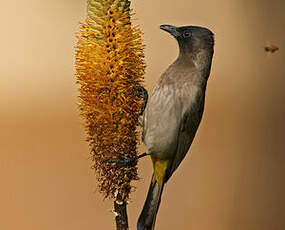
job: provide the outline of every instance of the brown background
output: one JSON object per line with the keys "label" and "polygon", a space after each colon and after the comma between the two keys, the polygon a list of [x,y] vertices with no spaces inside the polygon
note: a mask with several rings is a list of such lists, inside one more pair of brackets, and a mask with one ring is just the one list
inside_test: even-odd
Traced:
{"label": "brown background", "polygon": [[[285,1],[229,0],[166,0],[162,1],[134,1],[133,6],[145,35],[147,71],[146,78],[147,89],[151,89],[161,73],[177,56],[177,46],[174,39],[158,28],[160,24],[189,25],[201,25],[209,27],[216,35],[215,57],[207,91],[206,111],[191,152],[166,187],[157,221],[157,229],[234,230],[285,230],[285,165],[284,144],[285,48],[284,30],[285,26]],[[75,80],[73,67],[75,38],[74,34],[78,29],[78,22],[83,20],[85,15],[85,0],[28,0],[24,1],[3,1],[0,8],[0,109],[0,152],[0,230],[75,230],[114,229],[111,201],[102,201],[102,196],[98,193],[93,171],[89,169],[90,161],[82,123],[78,116]],[[136,182],[137,191],[132,194],[132,200],[129,206],[130,229],[135,229],[135,222],[143,204],[151,174],[151,164],[149,159],[142,159],[139,164],[140,181]],[[271,56],[264,52],[264,46],[271,42],[280,46],[280,50]]]}

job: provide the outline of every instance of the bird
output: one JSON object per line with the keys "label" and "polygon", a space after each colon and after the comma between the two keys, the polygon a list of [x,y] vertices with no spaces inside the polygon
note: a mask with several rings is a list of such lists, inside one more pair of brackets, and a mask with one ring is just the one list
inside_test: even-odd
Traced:
{"label": "bird", "polygon": [[150,155],[153,166],[153,173],[147,196],[141,213],[137,222],[137,230],[154,230],[156,218],[159,207],[164,186],[186,155],[192,143],[203,115],[205,100],[205,94],[207,83],[210,73],[214,49],[214,34],[208,28],[197,26],[182,26],[178,27],[171,25],[161,25],[160,28],[173,36],[178,43],[179,49],[179,54],[177,58],[166,70],[155,85],[148,99],[143,115],[143,120],[142,139],[146,147],[146,153],[143,155]]}

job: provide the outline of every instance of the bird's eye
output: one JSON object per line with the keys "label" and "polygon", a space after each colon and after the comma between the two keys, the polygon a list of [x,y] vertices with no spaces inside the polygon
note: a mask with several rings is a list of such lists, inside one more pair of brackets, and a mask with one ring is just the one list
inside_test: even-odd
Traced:
{"label": "bird's eye", "polygon": [[183,33],[183,37],[186,38],[190,37],[191,35],[191,33],[186,31],[186,32]]}

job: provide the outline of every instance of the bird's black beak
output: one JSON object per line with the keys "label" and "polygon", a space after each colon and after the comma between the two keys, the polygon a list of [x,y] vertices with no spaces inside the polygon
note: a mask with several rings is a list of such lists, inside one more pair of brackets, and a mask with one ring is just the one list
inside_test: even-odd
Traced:
{"label": "bird's black beak", "polygon": [[178,37],[180,34],[177,29],[177,27],[170,25],[161,25],[160,28],[161,29],[167,32],[168,32],[175,37]]}

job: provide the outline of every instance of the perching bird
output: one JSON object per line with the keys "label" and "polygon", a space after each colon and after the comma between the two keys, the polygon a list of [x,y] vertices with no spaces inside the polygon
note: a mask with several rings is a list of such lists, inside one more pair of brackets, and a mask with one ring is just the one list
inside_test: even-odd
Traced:
{"label": "perching bird", "polygon": [[213,54],[214,36],[212,32],[206,28],[195,26],[189,26],[177,27],[169,25],[161,25],[160,28],[166,31],[175,37],[179,46],[179,54],[177,59],[168,68],[163,74],[153,89],[145,109],[143,116],[143,141],[146,146],[146,154],[151,156],[154,171],[145,203],[137,224],[137,230],[149,230],[154,228],[157,213],[159,206],[164,185],[168,180],[184,158],[189,149],[201,120],[203,114],[206,85],[210,72]]}

